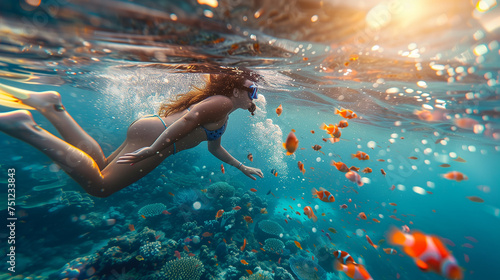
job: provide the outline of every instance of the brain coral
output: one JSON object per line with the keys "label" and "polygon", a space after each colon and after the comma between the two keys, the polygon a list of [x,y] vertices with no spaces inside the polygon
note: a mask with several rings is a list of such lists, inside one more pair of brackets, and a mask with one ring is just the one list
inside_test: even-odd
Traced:
{"label": "brain coral", "polygon": [[269,220],[262,220],[258,225],[259,228],[264,232],[268,234],[279,236],[285,230],[279,224],[273,221]]}
{"label": "brain coral", "polygon": [[232,197],[234,195],[235,189],[234,187],[225,182],[218,182],[211,184],[207,189],[207,195],[211,198],[222,198],[220,197],[228,198]]}
{"label": "brain coral", "polygon": [[289,259],[291,269],[295,274],[298,278],[300,280],[316,279],[321,280],[326,280],[328,279],[326,271],[320,266],[312,261],[312,260],[301,257],[294,257]]}
{"label": "brain coral", "polygon": [[280,254],[282,253],[285,246],[283,242],[281,240],[273,238],[270,238],[265,240],[265,244],[263,247],[264,250],[277,253]]}
{"label": "brain coral", "polygon": [[157,203],[153,204],[149,204],[143,207],[138,211],[138,215],[143,215],[146,217],[151,217],[159,215],[165,210],[166,210],[166,206],[164,204],[160,203]]}
{"label": "brain coral", "polygon": [[201,261],[196,258],[188,257],[174,260],[166,263],[162,268],[159,275],[158,274],[158,279],[165,279],[188,280],[199,280],[204,270],[204,267]]}

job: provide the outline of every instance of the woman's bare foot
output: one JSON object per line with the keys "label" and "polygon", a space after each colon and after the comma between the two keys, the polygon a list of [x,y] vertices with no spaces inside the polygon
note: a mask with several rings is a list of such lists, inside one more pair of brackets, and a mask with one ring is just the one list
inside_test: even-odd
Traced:
{"label": "woman's bare foot", "polygon": [[6,85],[0,83],[0,91],[4,92],[20,100],[22,104],[32,107],[38,111],[42,113],[50,112],[55,111],[64,111],[64,108],[61,103],[61,98],[59,93],[55,91],[49,91],[37,92]]}
{"label": "woman's bare foot", "polygon": [[64,111],[64,107],[61,103],[61,98],[59,93],[55,91],[45,91],[43,92],[30,92],[28,98],[22,100],[22,103],[32,107],[38,111],[42,113],[53,111]]}
{"label": "woman's bare foot", "polygon": [[16,110],[11,112],[0,113],[0,131],[4,132],[14,137],[19,138],[26,134],[27,130],[33,130],[31,129],[39,130],[41,129],[34,121],[30,112],[26,110]]}

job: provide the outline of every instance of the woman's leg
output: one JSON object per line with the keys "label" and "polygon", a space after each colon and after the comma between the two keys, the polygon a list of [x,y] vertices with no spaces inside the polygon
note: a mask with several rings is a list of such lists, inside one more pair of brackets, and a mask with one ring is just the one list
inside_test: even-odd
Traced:
{"label": "woman's leg", "polygon": [[[162,162],[171,152],[167,151],[156,156],[144,160],[132,166],[125,164],[117,164],[115,159],[106,168],[101,171],[94,159],[81,150],[71,145],[38,126],[34,121],[29,111],[23,110],[9,112],[0,114],[0,130],[31,145],[41,151],[55,162],[70,176],[83,187],[85,191],[91,195],[98,197],[106,197],[138,180],[147,174]],[[125,153],[132,152],[148,144],[133,139],[127,140],[118,156]]]}
{"label": "woman's leg", "polygon": [[25,90],[0,84],[0,89],[15,96],[19,96],[20,101],[24,104],[34,108],[48,119],[67,142],[72,145],[83,151],[94,159],[95,163],[102,169],[106,166],[106,159],[99,144],[80,127],[64,108],[61,102],[61,98],[59,93],[54,91],[37,92]]}

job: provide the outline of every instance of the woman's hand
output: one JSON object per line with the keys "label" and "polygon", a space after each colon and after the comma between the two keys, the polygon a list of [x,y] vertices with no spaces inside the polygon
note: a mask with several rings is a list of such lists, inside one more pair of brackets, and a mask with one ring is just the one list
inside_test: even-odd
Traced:
{"label": "woman's hand", "polygon": [[256,179],[252,174],[259,176],[261,178],[263,178],[263,174],[261,170],[257,168],[250,167],[243,165],[239,168],[241,172],[242,172],[247,176],[254,180],[256,180]]}
{"label": "woman's hand", "polygon": [[152,148],[150,147],[143,147],[131,153],[127,153],[119,157],[117,163],[120,164],[125,164],[130,163],[130,165],[132,165],[136,163],[154,155],[155,154]]}

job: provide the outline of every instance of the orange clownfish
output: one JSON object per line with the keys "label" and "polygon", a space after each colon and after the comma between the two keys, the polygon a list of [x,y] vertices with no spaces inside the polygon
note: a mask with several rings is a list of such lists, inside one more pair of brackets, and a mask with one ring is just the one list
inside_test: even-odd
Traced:
{"label": "orange clownfish", "polygon": [[397,253],[397,251],[395,249],[391,248],[383,248],[383,251],[387,254],[396,255]]}
{"label": "orange clownfish", "polygon": [[303,173],[301,174],[305,174],[306,170],[305,171],[304,165],[300,160],[298,163],[298,167],[300,171],[301,172]]}
{"label": "orange clownfish", "polygon": [[368,167],[367,167],[365,168],[364,168],[362,172],[365,173],[372,173],[372,169]]}
{"label": "orange clownfish", "polygon": [[355,262],[352,256],[348,253],[344,251],[338,250],[333,253],[333,254],[337,260],[343,264],[354,263],[356,263]]}
{"label": "orange clownfish", "polygon": [[225,173],[225,169],[222,163],[221,166],[221,171],[224,175]]}
{"label": "orange clownfish", "polygon": [[244,216],[244,220],[248,223],[253,223],[253,219],[249,216]]}
{"label": "orange clownfish", "polygon": [[245,265],[246,265],[250,264],[245,260],[240,260],[241,263]]}
{"label": "orange clownfish", "polygon": [[348,127],[349,124],[348,123],[346,120],[341,120],[337,126],[340,128],[343,128]]}
{"label": "orange clownfish", "polygon": [[320,191],[319,191],[315,188],[312,189],[312,194],[314,198],[318,197],[321,201],[326,202],[335,202],[335,197],[328,191],[321,187],[320,186]]}
{"label": "orange clownfish", "polygon": [[221,217],[222,217],[222,216],[224,212],[224,210],[220,209],[222,210],[218,210],[218,212],[216,214],[216,219],[217,219]]}
{"label": "orange clownfish", "polygon": [[463,279],[462,269],[458,265],[456,260],[452,254],[450,253],[437,236],[426,235],[418,231],[415,231],[410,234],[405,233],[395,228],[393,228],[388,237],[389,243],[403,247],[405,253],[407,254],[415,260],[417,266],[424,271],[432,271],[450,279]]}
{"label": "orange clownfish", "polygon": [[349,277],[356,280],[373,280],[373,279],[367,271],[365,267],[362,265],[353,263],[343,264],[339,262],[335,262],[335,268],[340,271],[343,271]]}
{"label": "orange clownfish", "polygon": [[281,103],[278,107],[277,106],[276,112],[278,116],[278,117],[282,114],[283,110]]}
{"label": "orange clownfish", "polygon": [[355,154],[351,154],[351,158],[358,158],[360,160],[369,160],[369,158],[370,158],[368,154],[367,154],[363,152],[359,151]]}
{"label": "orange clownfish", "polygon": [[341,110],[335,109],[335,114],[337,114],[343,117],[343,118],[350,119],[357,118],[357,114],[355,113],[351,110],[347,109],[343,109]]}
{"label": "orange clownfish", "polygon": [[248,152],[247,158],[252,162],[253,162],[253,157],[252,153]]}
{"label": "orange clownfish", "polygon": [[335,138],[340,138],[341,134],[340,130],[337,125],[332,124],[326,125],[324,122],[320,127],[320,129],[325,130],[327,133],[328,134]]}
{"label": "orange clownfish", "polygon": [[442,175],[445,179],[451,180],[455,180],[455,181],[459,182],[463,180],[468,180],[468,177],[462,173],[457,171],[452,171]]}
{"label": "orange clownfish", "polygon": [[349,172],[350,170],[345,163],[341,162],[335,162],[333,159],[331,162],[331,165],[336,167],[339,171],[344,172]]}
{"label": "orange clownfish", "polygon": [[345,174],[345,177],[349,180],[358,184],[358,186],[363,186],[364,183],[361,180],[361,176],[356,172],[351,170]]}
{"label": "orange clownfish", "polygon": [[317,217],[314,213],[311,207],[309,206],[305,206],[303,210],[304,210],[304,214],[308,216],[308,218],[313,220],[313,222],[317,222],[318,218]]}
{"label": "orange clownfish", "polygon": [[292,132],[290,132],[287,138],[285,143],[283,143],[283,146],[287,151],[286,155],[290,155],[294,153],[298,147],[298,144],[299,142],[295,135],[292,130]]}

